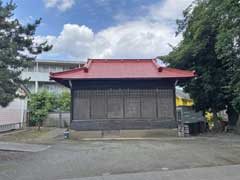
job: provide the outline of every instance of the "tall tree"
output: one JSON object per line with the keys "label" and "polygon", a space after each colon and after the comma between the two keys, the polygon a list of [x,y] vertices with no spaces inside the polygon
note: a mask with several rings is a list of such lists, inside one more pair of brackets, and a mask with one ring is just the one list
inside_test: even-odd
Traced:
{"label": "tall tree", "polygon": [[32,62],[36,57],[36,56],[44,51],[48,51],[52,48],[46,43],[48,42],[38,43],[34,42],[34,36],[36,29],[40,23],[41,19],[36,20],[33,24],[29,24],[25,25],[21,24],[18,19],[14,18],[13,11],[17,8],[16,4],[11,1],[5,4],[0,0],[0,105],[5,107],[17,96],[16,92],[20,85],[27,81],[20,78],[20,75],[24,68],[30,66]]}
{"label": "tall tree", "polygon": [[240,17],[240,2],[236,0],[224,0],[219,5],[218,9],[220,18],[220,22],[217,38],[217,42],[215,47],[218,57],[224,64],[227,69],[226,74],[229,78],[229,84],[225,88],[227,92],[231,93],[232,102],[229,102],[228,107],[228,112],[230,119],[230,125],[235,125],[238,118],[237,112],[240,113],[240,107],[237,105],[240,104]]}
{"label": "tall tree", "polygon": [[216,119],[216,113],[228,107],[228,113],[234,114],[235,112],[232,106],[232,100],[236,97],[235,91],[236,87],[234,81],[239,82],[238,75],[236,75],[236,71],[240,66],[235,65],[239,62],[239,45],[239,32],[240,28],[239,23],[240,3],[236,0],[195,0],[184,12],[184,19],[180,20],[177,20],[178,28],[177,34],[183,34],[183,39],[177,47],[168,55],[161,58],[172,66],[178,68],[195,70],[197,75],[198,76],[186,84],[185,90],[190,93],[191,97],[194,99],[197,110],[205,111],[209,110],[213,112],[215,121]]}

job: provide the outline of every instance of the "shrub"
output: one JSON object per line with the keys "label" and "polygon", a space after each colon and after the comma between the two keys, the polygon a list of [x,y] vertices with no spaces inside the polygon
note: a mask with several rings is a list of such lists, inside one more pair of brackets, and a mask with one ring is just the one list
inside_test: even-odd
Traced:
{"label": "shrub", "polygon": [[45,91],[44,91],[34,94],[31,95],[28,105],[30,113],[30,120],[29,124],[30,126],[34,126],[38,125],[39,129],[42,124],[43,121],[47,116],[49,112],[68,111],[70,110],[70,93],[67,91],[65,91],[58,95],[56,95],[52,93]]}
{"label": "shrub", "polygon": [[39,129],[41,125],[43,120],[47,116],[49,111],[53,108],[53,104],[52,100],[53,100],[52,96],[49,92],[45,91],[43,91],[41,92],[36,94],[32,94],[29,101],[29,105],[30,115],[30,125],[38,125]]}
{"label": "shrub", "polygon": [[57,97],[58,101],[58,106],[59,110],[63,112],[67,112],[70,111],[70,102],[71,104],[70,92],[68,91],[64,91]]}

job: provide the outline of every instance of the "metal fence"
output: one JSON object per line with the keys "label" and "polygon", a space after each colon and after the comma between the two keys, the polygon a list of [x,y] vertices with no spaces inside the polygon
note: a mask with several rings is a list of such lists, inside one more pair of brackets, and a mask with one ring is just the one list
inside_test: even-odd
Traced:
{"label": "metal fence", "polygon": [[11,124],[6,124],[0,125],[0,132],[3,132],[12,130],[19,129],[23,127],[22,123],[13,123]]}

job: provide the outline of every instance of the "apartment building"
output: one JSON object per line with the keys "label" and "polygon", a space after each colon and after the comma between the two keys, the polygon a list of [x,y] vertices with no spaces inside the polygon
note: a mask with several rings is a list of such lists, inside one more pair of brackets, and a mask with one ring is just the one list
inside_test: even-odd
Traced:
{"label": "apartment building", "polygon": [[83,66],[84,62],[82,61],[70,61],[50,60],[36,60],[33,64],[33,66],[25,69],[22,73],[22,78],[25,79],[30,78],[30,80],[28,84],[26,84],[26,86],[29,90],[32,93],[36,93],[43,90],[48,90],[46,91],[52,92],[59,93],[67,89],[63,86],[58,84],[54,81],[53,80],[49,80],[49,73],[52,72],[56,72],[71,69],[77,68]]}
{"label": "apartment building", "polygon": [[[17,98],[6,107],[0,107],[0,132],[9,130],[14,129],[18,129],[24,126],[25,121],[26,123],[27,103],[27,94],[36,93],[42,90],[46,90],[51,92],[58,93],[62,92],[63,90],[67,90],[65,87],[58,84],[55,81],[49,80],[49,72],[56,72],[76,68],[81,67],[84,63],[81,61],[65,61],[41,60],[37,60],[33,62],[33,66],[24,70],[21,75],[23,79],[31,78],[30,79],[29,83],[24,86],[19,90],[23,91],[26,95],[25,98]],[[28,88],[23,88],[26,86]]]}

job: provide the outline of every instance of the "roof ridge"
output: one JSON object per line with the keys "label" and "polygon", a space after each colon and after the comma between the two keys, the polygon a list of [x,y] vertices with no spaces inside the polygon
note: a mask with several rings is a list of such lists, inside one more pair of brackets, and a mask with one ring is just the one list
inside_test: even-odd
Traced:
{"label": "roof ridge", "polygon": [[50,78],[55,75],[63,74],[71,72],[79,71],[83,69],[83,67],[79,67],[77,68],[66,70],[59,72],[52,72],[48,73],[50,74]]}

